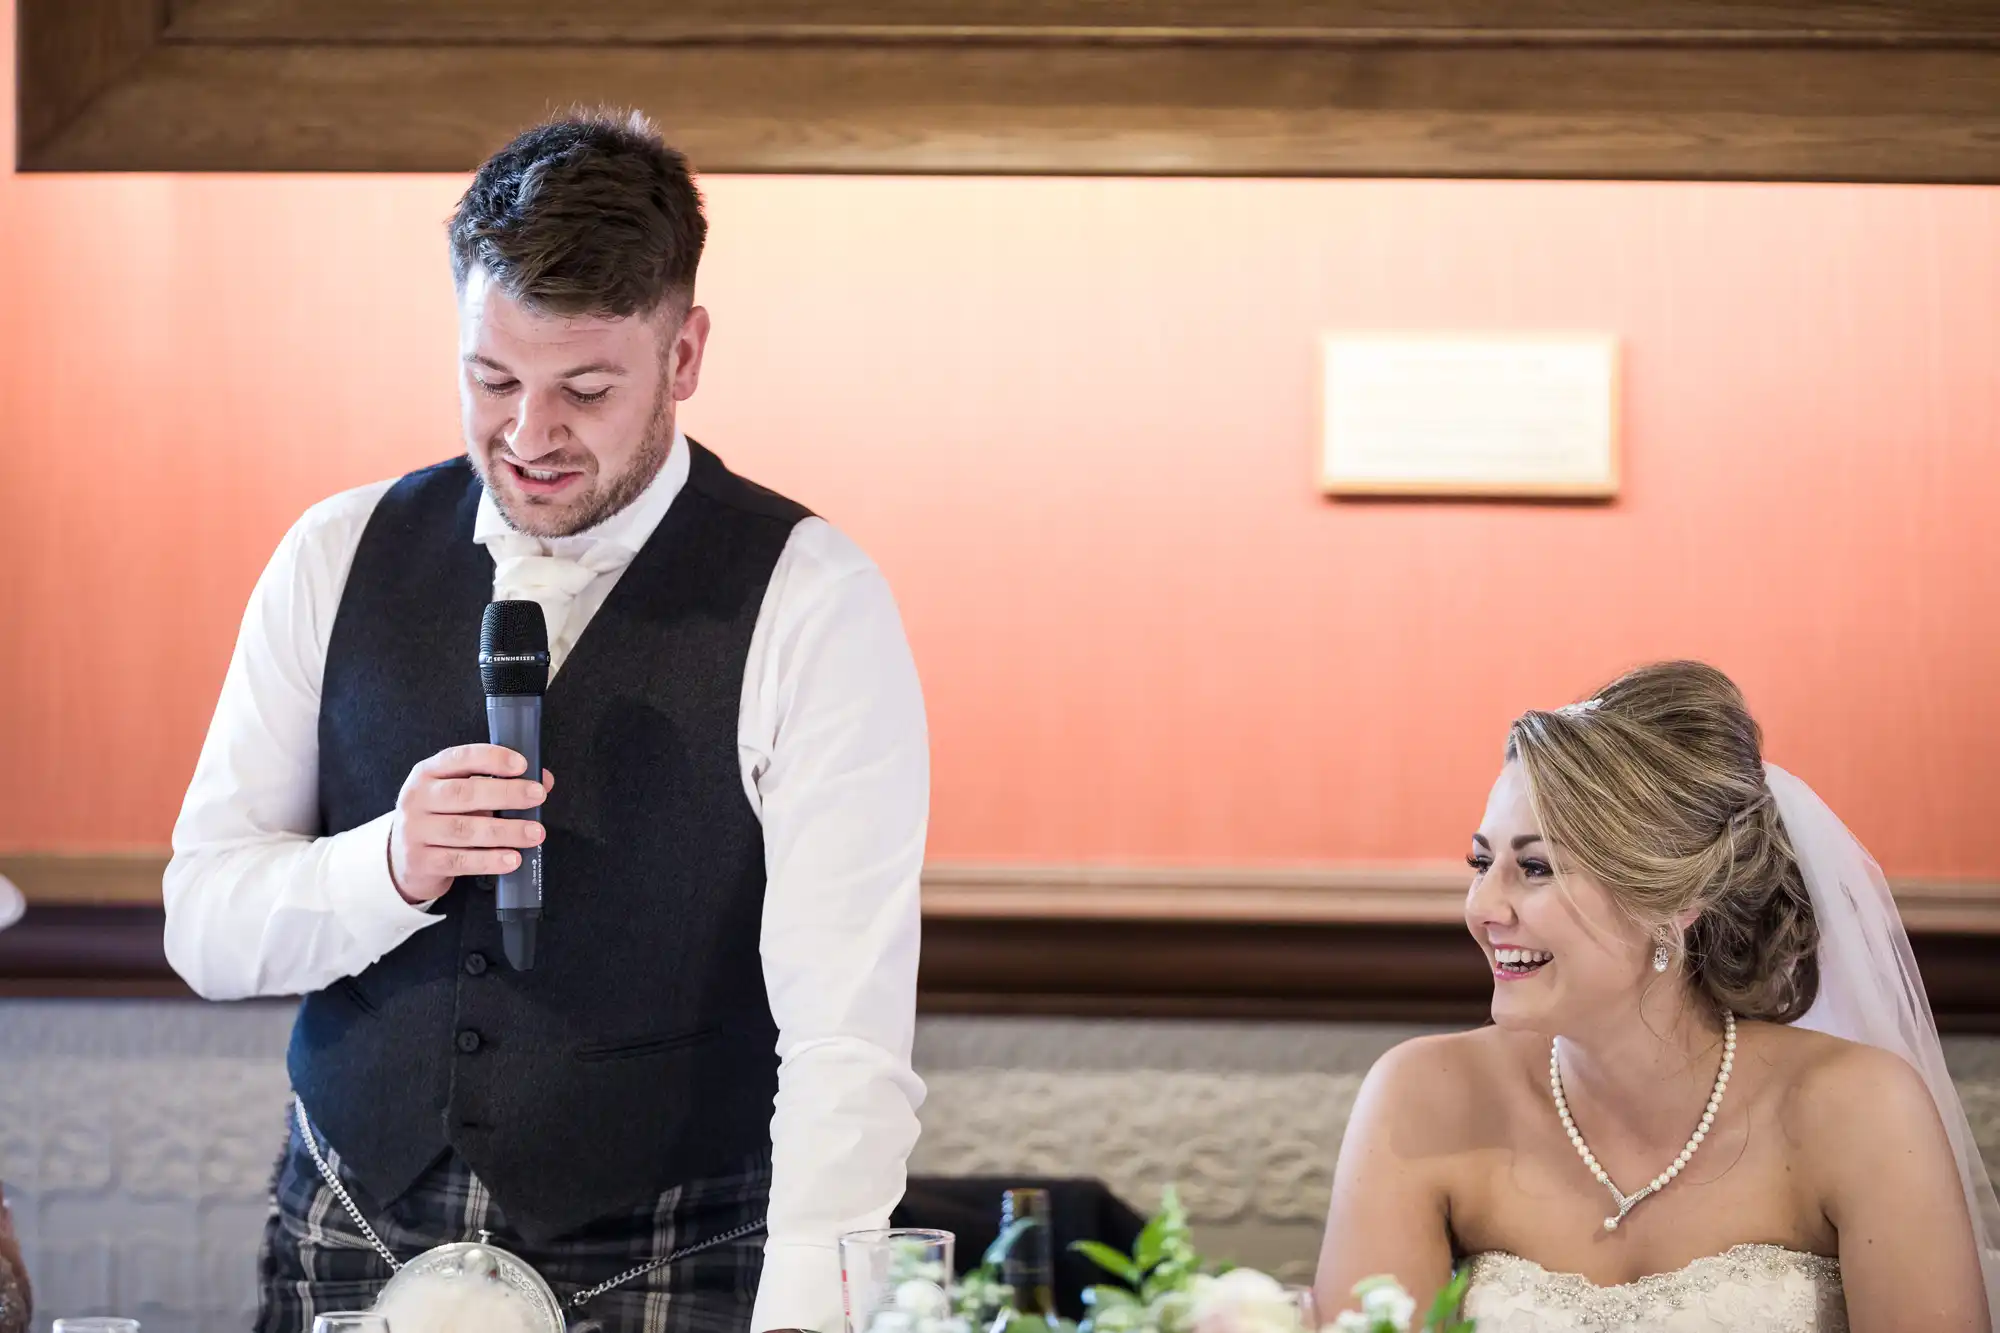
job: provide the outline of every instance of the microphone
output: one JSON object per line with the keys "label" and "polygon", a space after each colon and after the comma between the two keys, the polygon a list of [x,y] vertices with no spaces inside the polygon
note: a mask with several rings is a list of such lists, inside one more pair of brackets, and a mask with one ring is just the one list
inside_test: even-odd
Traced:
{"label": "microphone", "polygon": [[[527,761],[525,776],[534,782],[541,779],[540,741],[542,704],[550,669],[547,629],[541,605],[528,599],[490,602],[483,614],[478,661],[485,694],[490,743],[520,752]],[[542,846],[522,848],[520,867],[497,877],[496,906],[506,957],[517,972],[533,968],[537,928],[543,901]],[[542,807],[495,812],[499,817],[538,819]]]}

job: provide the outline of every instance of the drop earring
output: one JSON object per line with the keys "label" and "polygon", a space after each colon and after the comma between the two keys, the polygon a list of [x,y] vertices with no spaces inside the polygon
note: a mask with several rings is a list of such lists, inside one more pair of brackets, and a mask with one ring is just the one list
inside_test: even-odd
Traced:
{"label": "drop earring", "polygon": [[1668,969],[1671,959],[1669,948],[1665,938],[1656,943],[1652,961],[1653,969],[1656,973],[1663,973]]}

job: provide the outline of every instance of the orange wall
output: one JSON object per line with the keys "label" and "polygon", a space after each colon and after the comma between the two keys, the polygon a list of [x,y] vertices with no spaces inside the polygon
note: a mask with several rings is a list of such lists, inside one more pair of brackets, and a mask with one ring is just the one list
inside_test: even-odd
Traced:
{"label": "orange wall", "polygon": [[[2000,615],[2000,193],[1973,190],[1442,183],[715,178],[703,298],[717,316],[708,374],[687,421],[737,467],[818,507],[875,553],[900,594],[933,711],[937,858],[1263,862],[1448,858],[1462,848],[1513,712],[1569,699],[1628,662],[1701,654],[1739,675],[1767,723],[1774,755],[1817,783],[1898,874],[2000,877],[1993,802],[2000,793]],[[0,587],[0,850],[104,848],[164,842],[199,744],[247,590],[278,535],[312,499],[453,452],[452,316],[440,226],[462,182],[447,178],[53,178],[0,176],[0,459],[7,551]],[[1628,339],[1628,492],[1610,509],[1460,504],[1327,504],[1312,488],[1317,337],[1346,328],[1610,330]]]}

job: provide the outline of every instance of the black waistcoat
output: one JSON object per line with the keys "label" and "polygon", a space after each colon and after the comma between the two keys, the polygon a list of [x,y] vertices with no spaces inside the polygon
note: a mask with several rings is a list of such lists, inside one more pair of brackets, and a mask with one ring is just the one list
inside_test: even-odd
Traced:
{"label": "black waistcoat", "polygon": [[[288,1072],[310,1115],[379,1207],[400,1195],[447,1149],[461,1154],[526,1238],[540,1242],[767,1149],[776,1078],[775,1036],[758,951],[766,881],[761,826],[744,792],[736,737],[747,653],[773,567],[805,510],[732,474],[692,441],[690,478],[551,681],[543,709],[542,759],[556,780],[545,810],[545,909],[534,970],[515,974],[504,961],[489,879],[461,879],[439,903],[440,918],[361,973],[304,999],[289,1048]],[[378,503],[358,547],[329,641],[319,723],[319,798],[323,833],[349,830],[390,810],[414,764],[443,748],[487,738],[476,652],[482,611],[492,596],[493,560],[472,538],[481,485],[463,458],[403,477]]]}

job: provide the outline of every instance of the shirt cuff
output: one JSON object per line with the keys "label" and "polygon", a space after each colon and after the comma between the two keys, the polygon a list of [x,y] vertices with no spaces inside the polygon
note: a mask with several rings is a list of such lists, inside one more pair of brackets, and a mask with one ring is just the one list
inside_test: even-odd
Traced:
{"label": "shirt cuff", "polygon": [[842,1276],[836,1247],[767,1241],[761,1277],[749,1333],[769,1333],[773,1330],[802,1329],[818,1333],[842,1333],[845,1323]]}
{"label": "shirt cuff", "polygon": [[443,919],[425,907],[410,904],[396,888],[389,869],[388,848],[389,828],[395,812],[390,811],[364,824],[321,840],[326,845],[325,880],[329,903],[337,919],[372,958],[381,958],[421,929]]}

